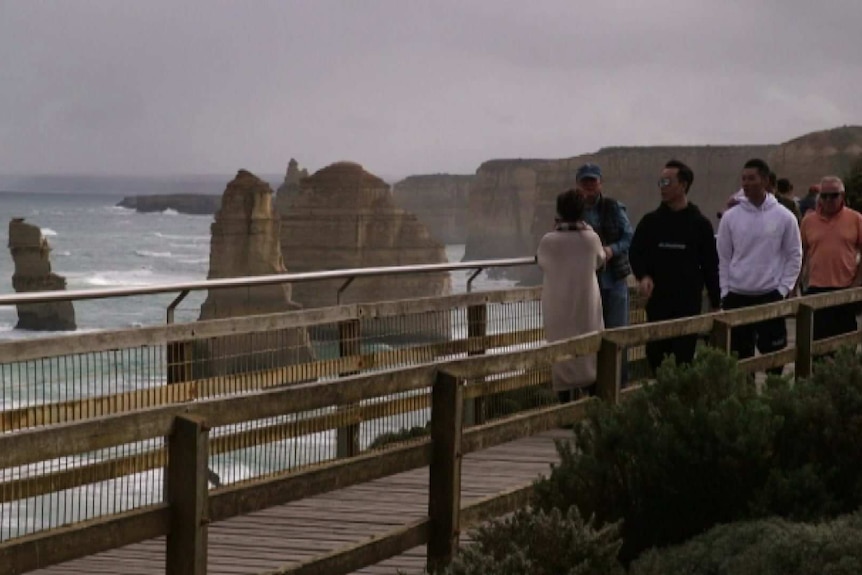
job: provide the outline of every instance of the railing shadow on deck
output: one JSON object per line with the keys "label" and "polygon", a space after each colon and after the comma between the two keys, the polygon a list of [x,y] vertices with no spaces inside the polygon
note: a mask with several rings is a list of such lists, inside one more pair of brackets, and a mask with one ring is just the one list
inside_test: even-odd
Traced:
{"label": "railing shadow on deck", "polygon": [[[622,349],[653,340],[691,334],[711,333],[711,344],[729,352],[732,327],[778,317],[796,318],[796,347],[740,361],[740,366],[751,372],[793,363],[797,377],[810,375],[813,356],[860,342],[860,331],[813,342],[813,316],[816,309],[862,301],[862,288],[683,319],[609,330],[545,345],[532,329],[528,348],[516,349],[523,334],[496,343],[510,344],[499,353],[478,354],[493,347],[481,328],[455,341],[441,343],[449,354],[431,354],[424,362],[406,367],[381,361],[379,354],[350,354],[318,373],[333,376],[384,364],[383,370],[347,375],[328,381],[306,381],[285,386],[283,377],[240,386],[228,398],[219,385],[235,376],[218,376],[206,382],[219,392],[201,393],[203,382],[195,382],[187,396],[175,396],[117,407],[113,413],[59,416],[61,410],[46,408],[40,417],[0,435],[0,470],[25,469],[29,465],[150,440],[163,441],[166,446],[153,466],[165,466],[164,499],[153,504],[9,539],[0,544],[0,575],[12,575],[167,534],[167,573],[205,573],[208,524],[299,499],[416,468],[430,466],[428,517],[389,533],[284,569],[284,573],[346,573],[428,543],[428,566],[445,565],[456,551],[459,533],[487,518],[525,505],[530,493],[530,486],[508,491],[463,508],[460,504],[460,470],[462,455],[581,420],[591,398],[568,404],[544,407],[467,427],[463,417],[474,401],[499,391],[535,384],[522,374],[546,370],[556,361],[598,353],[597,397],[615,403],[640,390],[638,385],[620,390]],[[392,400],[398,393],[422,397],[430,409],[431,437],[383,449],[348,454],[341,458],[209,490],[208,456],[222,439],[209,431],[219,427],[291,415],[318,414],[335,406],[357,413]],[[19,342],[5,344],[3,361],[16,361],[67,353],[70,345],[79,351],[148,342],[153,346],[224,333],[222,329],[256,331],[262,322],[271,329],[294,328],[310,321],[353,321],[364,313],[404,313],[405,303],[393,302],[233,320],[221,324],[168,326],[127,334],[123,343],[94,334],[48,342],[42,347]],[[450,296],[468,307],[513,299],[511,292]],[[344,427],[344,422],[323,414],[300,422],[319,429]],[[2,483],[3,502],[20,497],[23,475]],[[93,470],[61,484],[64,489],[93,480]],[[427,300],[419,305],[439,310],[439,305]],[[472,311],[473,318],[487,312]]]}

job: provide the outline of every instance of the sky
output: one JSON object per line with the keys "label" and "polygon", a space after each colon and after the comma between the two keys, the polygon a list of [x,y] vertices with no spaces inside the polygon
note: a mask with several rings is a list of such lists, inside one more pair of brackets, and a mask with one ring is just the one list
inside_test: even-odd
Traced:
{"label": "sky", "polygon": [[352,160],[382,177],[429,173],[473,173],[484,160],[504,158],[563,158],[618,145],[776,144],[812,131],[862,122],[862,0],[601,0],[341,0],[144,0],[0,0],[0,174],[174,175],[231,173],[242,167],[256,173],[283,173],[291,156],[313,172],[335,161]]}

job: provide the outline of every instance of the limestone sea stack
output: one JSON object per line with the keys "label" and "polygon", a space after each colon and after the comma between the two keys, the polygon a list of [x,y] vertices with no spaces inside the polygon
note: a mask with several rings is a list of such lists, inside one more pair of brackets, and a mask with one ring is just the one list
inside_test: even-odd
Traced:
{"label": "limestone sea stack", "polygon": [[[9,241],[8,245],[14,262],[14,273],[12,279],[12,285],[16,292],[62,291],[66,289],[66,282],[65,278],[51,271],[50,256],[50,245],[38,226],[26,223],[23,218],[14,218],[10,221],[8,233]],[[16,329],[44,331],[71,331],[76,330],[75,310],[71,301],[49,303],[23,304],[17,306],[18,320]]]}
{"label": "limestone sea stack", "polygon": [[[241,169],[224,191],[220,207],[211,226],[211,245],[209,279],[282,274],[287,272],[282,258],[279,237],[279,219],[272,206],[273,191],[268,184],[247,171]],[[201,308],[200,320],[204,320],[284,312],[301,308],[291,298],[291,287],[287,284],[210,290]],[[255,336],[254,343],[250,337],[238,336],[230,339],[230,347],[225,348],[225,354],[235,356],[238,363],[274,366],[311,360],[311,354],[306,330],[292,329],[283,333]],[[272,341],[262,341],[271,335]]]}
{"label": "limestone sea stack", "polygon": [[[395,204],[388,184],[356,163],[338,162],[318,171],[309,177],[301,177],[299,171],[293,172],[294,179],[280,188],[278,203],[281,214],[281,244],[287,267],[296,272],[438,263],[447,262],[444,244],[432,238],[427,227],[414,216]],[[342,304],[440,296],[450,293],[449,272],[358,278],[343,293]],[[305,307],[335,306],[338,290],[345,280],[330,281],[295,284],[293,294],[294,299]],[[410,331],[434,338],[448,337],[448,314],[444,322],[429,321],[426,329],[393,328],[390,332],[396,339]]]}

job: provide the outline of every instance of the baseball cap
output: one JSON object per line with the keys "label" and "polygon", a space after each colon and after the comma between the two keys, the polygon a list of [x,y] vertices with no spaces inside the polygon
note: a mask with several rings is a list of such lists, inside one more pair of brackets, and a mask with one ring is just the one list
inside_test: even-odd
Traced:
{"label": "baseball cap", "polygon": [[601,168],[595,164],[589,163],[581,166],[577,169],[576,176],[576,181],[580,181],[586,178],[592,178],[600,180],[602,179],[602,175]]}

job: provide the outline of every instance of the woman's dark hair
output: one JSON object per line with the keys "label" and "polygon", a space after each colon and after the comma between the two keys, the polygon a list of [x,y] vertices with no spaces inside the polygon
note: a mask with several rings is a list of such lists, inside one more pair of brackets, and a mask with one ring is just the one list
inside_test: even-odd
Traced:
{"label": "woman's dark hair", "polygon": [[574,189],[570,189],[557,196],[556,203],[556,209],[558,217],[561,221],[569,223],[575,223],[582,220],[585,206],[584,201],[580,194]]}

